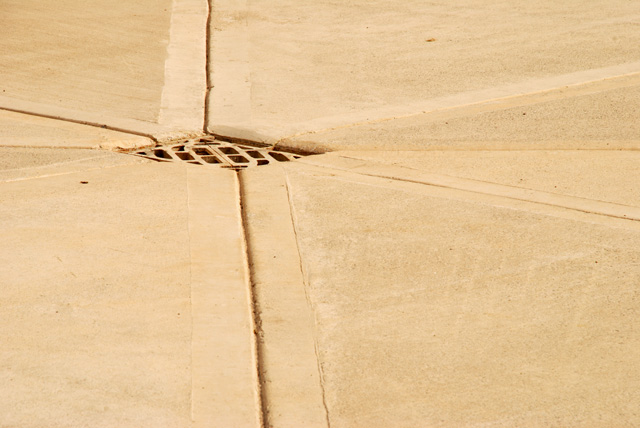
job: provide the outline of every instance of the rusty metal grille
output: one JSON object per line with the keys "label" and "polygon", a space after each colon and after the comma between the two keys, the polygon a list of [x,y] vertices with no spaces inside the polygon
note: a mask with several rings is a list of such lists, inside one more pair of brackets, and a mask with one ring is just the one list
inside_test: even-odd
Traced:
{"label": "rusty metal grille", "polygon": [[301,155],[240,144],[236,144],[226,141],[217,139],[212,136],[205,136],[166,145],[161,145],[151,148],[134,152],[135,155],[162,162],[186,162],[192,164],[205,165],[237,169],[270,164],[274,162],[286,162],[298,159]]}

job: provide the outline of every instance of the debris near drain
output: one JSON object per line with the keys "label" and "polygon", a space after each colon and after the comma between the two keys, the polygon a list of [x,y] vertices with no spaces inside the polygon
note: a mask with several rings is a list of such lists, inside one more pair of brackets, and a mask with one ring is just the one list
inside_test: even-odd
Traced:
{"label": "debris near drain", "polygon": [[237,144],[217,139],[212,136],[203,136],[167,145],[160,145],[153,148],[137,151],[135,155],[162,162],[184,162],[201,165],[211,165],[226,168],[238,169],[269,164],[275,162],[285,162],[300,159],[300,155],[257,147],[252,147],[245,144]]}

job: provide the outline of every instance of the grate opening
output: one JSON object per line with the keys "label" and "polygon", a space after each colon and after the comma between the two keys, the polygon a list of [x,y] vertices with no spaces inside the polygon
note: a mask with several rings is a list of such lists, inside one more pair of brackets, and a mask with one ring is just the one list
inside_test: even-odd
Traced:
{"label": "grate opening", "polygon": [[223,153],[227,155],[234,155],[238,154],[238,151],[235,149],[231,147],[222,147],[218,149]]}
{"label": "grate opening", "polygon": [[279,162],[286,162],[290,160],[289,158],[281,153],[277,152],[269,152],[269,155]]}
{"label": "grate opening", "polygon": [[186,152],[176,152],[176,156],[182,160],[190,161],[195,159],[190,153]]}
{"label": "grate opening", "polygon": [[155,157],[162,159],[172,159],[172,158],[169,153],[165,152],[165,150],[161,149],[157,149],[153,151]]}
{"label": "grate opening", "polygon": [[249,160],[242,156],[236,155],[232,156],[229,156],[232,162],[239,163],[249,163]]}
{"label": "grate opening", "polygon": [[218,164],[222,163],[220,159],[218,159],[218,157],[211,155],[213,156],[202,156],[201,159],[210,164]]}
{"label": "grate opening", "polygon": [[255,159],[264,159],[264,156],[259,152],[255,150],[248,150],[246,153],[251,157]]}
{"label": "grate opening", "polygon": [[206,165],[236,169],[265,165],[275,162],[286,162],[299,159],[301,155],[257,147],[248,146],[246,142],[242,144],[235,144],[229,141],[217,139],[211,136],[205,136],[179,141],[169,144],[135,152],[135,155],[158,161],[186,162],[191,164]]}

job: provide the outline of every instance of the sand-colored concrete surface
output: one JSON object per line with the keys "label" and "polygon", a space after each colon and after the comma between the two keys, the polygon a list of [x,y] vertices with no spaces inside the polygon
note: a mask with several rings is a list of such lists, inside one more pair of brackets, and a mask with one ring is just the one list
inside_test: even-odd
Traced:
{"label": "sand-colored concrete surface", "polygon": [[144,159],[127,155],[94,150],[72,149],[59,150],[46,148],[15,148],[0,148],[0,182],[9,182],[66,175],[81,172],[91,171],[125,165],[135,165],[149,162]]}
{"label": "sand-colored concrete surface", "polygon": [[445,176],[472,180],[489,184],[494,183],[516,188],[532,190],[635,207],[640,207],[640,190],[637,185],[640,181],[640,172],[637,167],[640,160],[640,151],[584,151],[568,150],[540,151],[428,151],[424,152],[406,151],[370,151],[358,152],[352,151],[334,152],[323,158],[317,159],[318,164],[332,164],[324,160],[340,158],[352,161],[363,160],[370,166],[379,165],[394,165],[400,172],[404,167],[405,172],[422,171]]}
{"label": "sand-colored concrete surface", "polygon": [[214,426],[229,427],[260,427],[262,416],[261,410],[251,288],[248,273],[240,206],[239,184],[235,172],[223,169],[210,169],[190,166],[187,175],[189,222],[191,297],[193,328],[191,339],[192,359],[191,374],[193,378],[191,400],[193,427],[206,428]]}
{"label": "sand-colored concrete surface", "polygon": [[5,59],[0,65],[1,93],[5,96],[79,110],[98,111],[110,115],[155,122],[159,112],[164,76],[164,64],[169,36],[171,0],[150,0],[124,3],[107,0],[94,0],[87,2],[64,0],[49,4],[37,1],[3,1],[0,10],[3,25],[0,30],[0,47]]}
{"label": "sand-colored concrete surface", "polygon": [[[0,427],[170,427],[325,428],[519,426],[615,427],[640,425],[640,345],[637,286],[640,280],[639,116],[640,112],[640,9],[633,1],[422,1],[147,0],[131,3],[102,0],[46,2],[7,0],[0,4],[0,233]],[[317,155],[241,170],[183,162],[156,162],[119,151],[200,136],[207,132]]]}
{"label": "sand-colored concrete surface", "polygon": [[315,150],[427,150],[432,149],[467,150],[562,149],[640,149],[640,126],[635,118],[640,117],[640,72],[632,75],[552,91],[512,97],[475,104],[433,110],[425,113],[402,116],[336,127],[298,135],[280,142],[283,146],[300,147],[310,146]]}
{"label": "sand-colored concrete surface", "polygon": [[[216,34],[223,40],[219,49],[228,50],[224,34],[241,24],[248,36],[236,45],[238,61],[219,63],[218,81],[214,70],[213,85],[237,89],[237,98],[226,97],[224,104],[239,105],[237,122],[244,122],[246,128],[265,128],[275,133],[284,129],[299,129],[313,119],[345,115],[392,106],[401,106],[448,95],[637,61],[638,32],[634,31],[639,9],[629,2],[572,2],[560,4],[552,2],[455,2],[375,2],[359,1],[346,3],[277,1],[261,2],[232,2],[226,0],[218,3],[235,5],[237,10],[231,15],[221,6],[222,14],[213,16],[211,56],[217,55]],[[229,73],[224,70],[237,69],[240,62],[244,72]],[[247,75],[251,83],[248,100],[246,86]],[[225,125],[213,117],[209,124]]]}
{"label": "sand-colored concrete surface", "polygon": [[2,237],[0,263],[3,267],[2,307],[2,328],[3,346],[0,352],[3,387],[0,396],[0,426],[168,426],[183,427],[190,422],[190,357],[191,321],[188,236],[184,227],[176,228],[177,224],[186,224],[187,216],[183,169],[147,164],[129,168],[123,166],[0,184]]}
{"label": "sand-colored concrete surface", "polygon": [[[66,427],[87,426],[163,427],[208,426],[258,426],[256,367],[251,344],[252,330],[241,241],[242,233],[234,171],[197,169],[194,176],[186,165],[160,164],[132,156],[98,151],[2,148],[0,170],[5,181],[0,184],[2,291],[2,349],[0,353],[0,375],[3,380],[0,390],[0,426]],[[202,191],[201,181],[212,191]]]}
{"label": "sand-colored concrete surface", "polygon": [[325,427],[329,424],[324,398],[323,383],[317,355],[317,325],[314,308],[309,299],[306,276],[297,244],[296,232],[289,200],[290,196],[286,177],[278,164],[241,172],[242,196],[257,324],[259,331],[259,351],[264,423],[268,427]]}
{"label": "sand-colored concrete surface", "polygon": [[137,148],[151,146],[155,144],[151,139],[140,136],[128,134],[95,127],[86,126],[74,123],[0,110],[0,146],[9,147],[31,147],[105,149],[109,150]]}
{"label": "sand-colored concrete surface", "polygon": [[320,170],[293,164],[286,166],[303,264],[308,274],[308,291],[318,319],[318,345],[331,427],[406,426],[624,426],[637,424],[638,336],[635,332],[636,295],[634,288],[640,278],[637,230],[613,227],[494,206],[490,203],[450,199],[437,188],[380,178],[349,175],[337,170]]}

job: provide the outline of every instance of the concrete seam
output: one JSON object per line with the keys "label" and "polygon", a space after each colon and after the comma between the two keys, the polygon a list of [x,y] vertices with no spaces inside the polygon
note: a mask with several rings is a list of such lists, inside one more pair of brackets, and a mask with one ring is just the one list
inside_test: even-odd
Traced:
{"label": "concrete seam", "polygon": [[268,416],[267,399],[263,385],[265,381],[263,376],[264,370],[264,363],[262,355],[262,347],[260,343],[259,337],[262,331],[259,307],[259,303],[256,298],[255,291],[255,285],[251,268],[251,249],[249,240],[246,213],[244,206],[244,202],[245,185],[242,176],[242,171],[238,170],[235,175],[238,200],[238,207],[241,220],[242,245],[242,249],[244,256],[244,264],[248,301],[250,308],[251,320],[253,327],[252,341],[255,370],[257,394],[257,398],[256,408],[260,409],[259,416],[259,424],[261,428],[268,426]]}
{"label": "concrete seam", "polygon": [[[527,92],[521,91],[500,96],[488,97],[482,97],[483,92],[494,90],[502,91],[500,87],[477,91],[471,91],[466,93],[481,97],[479,100],[439,107],[429,105],[441,99],[445,100],[466,94],[453,94],[449,96],[423,101],[421,106],[417,103],[409,105],[391,106],[384,109],[390,112],[397,110],[396,114],[386,116],[382,110],[377,118],[357,120],[349,123],[344,123],[313,130],[303,131],[278,138],[277,144],[281,144],[285,141],[303,136],[329,132],[340,129],[350,128],[358,126],[376,124],[398,119],[408,118],[432,113],[469,108],[486,104],[520,98],[525,98],[537,95],[571,89],[576,89],[591,84],[639,75],[637,70],[616,75],[599,77],[585,77],[584,81],[563,82],[567,84],[543,88]],[[341,118],[326,117],[319,120],[342,122]],[[370,112],[364,111],[365,116],[369,115],[376,116],[377,109]],[[558,79],[568,79],[571,75],[554,76]],[[589,71],[596,72],[600,71],[604,72],[613,67]],[[630,67],[640,67],[640,62],[631,64]],[[299,124],[294,127],[302,127],[304,124]],[[515,88],[519,85],[508,85]],[[539,79],[544,82],[549,79]],[[527,81],[521,84],[526,85]],[[412,111],[408,109],[418,109]]]}
{"label": "concrete seam", "polygon": [[34,112],[20,109],[3,106],[0,106],[0,110],[4,110],[27,115],[62,121],[109,130],[148,138],[157,143],[155,136],[149,133],[137,131],[126,128],[84,120],[76,119],[50,114]]}
{"label": "concrete seam", "polygon": [[309,287],[308,274],[304,266],[300,245],[298,233],[298,224],[295,212],[295,208],[291,193],[291,186],[289,177],[286,168],[282,167],[285,178],[285,184],[289,205],[290,219],[292,223],[298,256],[299,262],[299,266],[302,276],[305,295],[308,304],[312,311],[314,319],[314,351],[315,353],[322,397],[322,402],[325,412],[326,424],[328,428],[331,428],[328,407],[326,400],[324,373],[320,359],[317,329],[318,324],[316,312],[308,291]]}
{"label": "concrete seam", "polygon": [[2,172],[19,171],[24,171],[58,166],[65,165],[82,162],[90,160],[101,159],[109,157],[109,154],[103,154],[105,155],[88,157],[61,162],[57,162],[49,164],[44,165],[40,165],[29,167],[19,168],[3,169]]}
{"label": "concrete seam", "polygon": [[128,164],[124,165],[118,165],[92,168],[74,171],[63,172],[59,173],[47,174],[39,176],[4,180],[0,179],[0,184],[31,180],[38,179],[54,177],[66,175],[82,173],[86,172],[99,170],[117,168],[124,167],[128,167],[132,164]]}
{"label": "concrete seam", "polygon": [[207,10],[206,31],[205,64],[206,86],[204,105],[204,120],[202,129],[205,134],[207,133],[207,128],[209,121],[209,116],[210,112],[209,105],[212,84],[211,79],[211,59],[210,52],[212,43],[211,36],[211,23],[213,7],[213,0],[207,0]]}
{"label": "concrete seam", "polygon": [[[584,203],[593,203],[600,204],[601,207],[608,208],[612,210],[626,208],[631,210],[638,211],[638,207],[624,205],[596,200],[563,195],[513,186],[503,185],[496,183],[486,182],[470,179],[462,179],[457,177],[441,176],[459,182],[457,186],[450,183],[440,183],[400,177],[393,175],[378,173],[359,171],[355,171],[351,169],[313,163],[309,163],[317,167],[348,172],[364,176],[387,179],[395,181],[462,191],[483,195],[520,201],[530,203],[571,210],[588,214],[607,217],[635,222],[640,222],[640,216],[636,217],[630,217],[625,214],[619,214],[601,209],[600,211],[576,205],[576,201],[584,201]],[[467,183],[475,183],[489,185],[499,188],[509,189],[513,189],[517,191],[525,191],[532,195],[552,196],[558,199],[563,199],[567,202],[564,204],[541,200],[540,198],[527,198],[501,192],[481,191],[481,190],[464,186],[463,181]],[[341,156],[346,159],[362,161],[362,159],[352,158]],[[414,171],[419,171],[411,168],[399,167]]]}
{"label": "concrete seam", "polygon": [[[191,318],[190,351],[190,379],[191,387],[189,393],[189,398],[191,407],[190,414],[192,425],[195,421],[195,409],[194,394],[193,392],[195,387],[194,382],[194,357],[194,329],[193,327],[195,323],[193,307],[193,287],[190,285],[193,284],[193,272],[192,263],[189,263],[189,282],[190,286],[189,293],[189,305]],[[189,170],[184,168],[185,174],[185,188],[187,203],[187,217],[192,216],[190,208],[191,204],[191,198],[189,188],[190,183],[188,177]],[[193,255],[191,254],[193,247],[191,240],[191,230],[190,232],[191,223],[189,217],[187,220],[186,231],[188,239],[189,249],[189,260],[192,260]]]}
{"label": "concrete seam", "polygon": [[251,91],[252,85],[249,59],[250,41],[247,18],[248,10],[247,0],[210,0],[212,6],[210,15],[209,32],[209,54],[216,57],[215,67],[209,70],[209,88],[210,94],[207,100],[209,111],[205,131],[212,133],[220,133],[219,124],[224,129],[246,125],[251,128],[250,135],[255,128],[251,119]]}
{"label": "concrete seam", "polygon": [[[208,0],[172,0],[172,6],[169,35],[169,42],[166,49],[166,56],[164,64],[164,80],[157,123],[171,131],[180,132],[199,132],[204,118],[204,101],[206,93],[206,28],[202,28],[203,18],[208,18]],[[194,30],[200,28],[199,32]]]}

